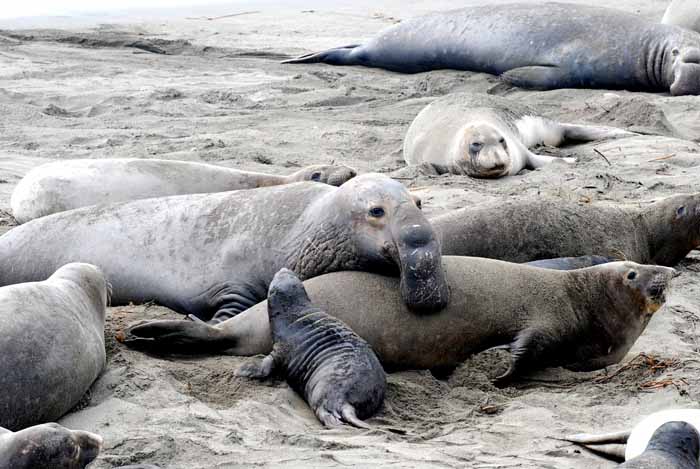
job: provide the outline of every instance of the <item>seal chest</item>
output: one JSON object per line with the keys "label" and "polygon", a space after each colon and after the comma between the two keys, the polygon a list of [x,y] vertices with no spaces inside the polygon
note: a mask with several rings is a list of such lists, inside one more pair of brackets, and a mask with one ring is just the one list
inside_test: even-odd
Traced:
{"label": "seal chest", "polygon": [[244,366],[238,375],[259,378],[268,377],[274,369],[279,370],[293,389],[304,397],[319,419],[325,426],[336,426],[345,423],[362,428],[369,428],[362,421],[376,413],[382,405],[386,389],[386,378],[383,368],[369,345],[345,324],[313,306],[300,279],[290,270],[282,269],[275,276],[268,292],[268,313],[273,342],[273,351],[258,365]]}

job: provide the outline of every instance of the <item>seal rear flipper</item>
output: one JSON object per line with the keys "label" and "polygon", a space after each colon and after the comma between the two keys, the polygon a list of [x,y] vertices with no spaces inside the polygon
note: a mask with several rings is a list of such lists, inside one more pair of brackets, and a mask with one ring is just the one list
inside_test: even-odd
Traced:
{"label": "seal rear flipper", "polygon": [[324,51],[306,54],[293,59],[284,60],[280,63],[285,64],[297,64],[320,63],[327,63],[333,65],[356,65],[361,63],[358,60],[354,59],[352,55],[353,50],[360,46],[360,43],[346,46],[329,49]]}
{"label": "seal rear flipper", "polygon": [[548,66],[530,66],[515,68],[507,71],[500,75],[501,79],[508,84],[522,88],[541,90],[547,90],[563,88],[570,84],[563,69],[556,66]]}
{"label": "seal rear flipper", "polygon": [[640,134],[612,127],[572,124],[560,123],[559,125],[563,132],[564,140],[585,142],[598,140],[636,136],[640,135]]}
{"label": "seal rear flipper", "polygon": [[117,334],[117,340],[132,348],[156,352],[161,352],[192,354],[223,351],[235,346],[235,340],[226,336],[224,332],[201,321],[169,320],[157,320],[153,321],[143,321],[129,326]]}
{"label": "seal rear flipper", "polygon": [[625,461],[625,445],[621,444],[588,445],[582,443],[580,446],[593,453],[597,455],[606,459],[620,463]]}

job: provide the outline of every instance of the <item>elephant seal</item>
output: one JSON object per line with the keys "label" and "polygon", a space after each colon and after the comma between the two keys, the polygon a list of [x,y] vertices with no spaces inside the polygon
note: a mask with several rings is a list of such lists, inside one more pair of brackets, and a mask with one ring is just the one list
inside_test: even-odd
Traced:
{"label": "elephant seal", "polygon": [[700,469],[700,463],[698,459],[700,455],[700,436],[695,428],[689,423],[675,421],[664,424],[655,431],[644,452],[640,455],[618,466],[625,469],[657,469],[662,468],[685,469]]}
{"label": "elephant seal", "polygon": [[[567,436],[563,440],[581,445],[603,456],[613,459],[631,461],[643,454],[653,440],[656,431],[669,422],[685,422],[690,428],[679,428],[675,425],[673,430],[681,430],[681,434],[674,431],[668,433],[678,435],[682,434],[693,439],[691,428],[700,433],[700,409],[670,409],[651,414],[642,420],[629,431],[623,431],[598,435],[592,434],[579,434]],[[698,464],[697,449],[694,462]],[[666,466],[648,466],[652,467],[668,467]],[[692,446],[684,444],[688,449]]]}
{"label": "elephant seal", "polygon": [[286,184],[304,181],[315,181],[339,186],[356,175],[354,169],[341,165],[319,165],[309,166],[287,176],[282,176],[244,171],[213,165],[193,162],[153,159],[79,159],[48,163],[31,170],[18,184],[11,197],[11,207],[17,223],[25,223],[33,219],[55,213],[93,205],[128,201],[146,198],[188,194],[221,192]]}
{"label": "elephant seal", "polygon": [[517,199],[455,210],[430,218],[430,222],[440,235],[443,255],[477,256],[519,262],[562,257],[620,253],[629,261],[674,266],[700,244],[700,193],[695,194],[672,196],[642,207],[628,205],[588,204],[543,197]]}
{"label": "elephant seal", "polygon": [[[313,304],[346,324],[371,346],[386,370],[415,369],[448,369],[457,365],[471,355],[496,346],[509,346],[512,356],[511,366],[497,380],[503,384],[516,375],[552,366],[563,366],[573,370],[593,370],[619,362],[643,331],[652,315],[665,302],[665,293],[671,279],[678,273],[670,267],[643,265],[627,262],[617,262],[571,271],[548,270],[490,259],[444,256],[443,263],[451,292],[450,303],[441,311],[431,315],[413,315],[402,303],[397,279],[361,272],[339,272],[308,280],[303,284]],[[269,353],[272,346],[266,303],[262,303],[214,327],[204,323],[188,321],[156,321],[131,326],[120,333],[118,339],[130,346],[156,351],[223,351],[237,355]]]}
{"label": "elephant seal", "polygon": [[80,400],[104,368],[106,360],[104,333],[105,310],[107,302],[108,288],[104,277],[98,268],[87,264],[73,263],[61,267],[45,281],[0,287],[0,333],[4,339],[0,343],[3,371],[0,375],[0,425],[14,431],[33,425],[56,420],[73,408]]}
{"label": "elephant seal", "polygon": [[550,2],[533,7],[532,3],[520,3],[477,6],[431,14],[407,20],[384,30],[365,44],[342,47],[305,55],[284,63],[326,63],[334,65],[361,65],[405,73],[416,73],[440,69],[453,69],[494,74],[516,86],[535,89],[578,88],[594,88],[665,91],[675,95],[700,94],[700,35],[674,26],[653,23],[639,16],[612,9],[575,4]]}
{"label": "elephant seal", "polygon": [[512,100],[496,96],[467,93],[454,93],[435,100],[420,111],[410,126],[404,140],[403,153],[406,163],[410,165],[430,164],[439,173],[463,174],[480,178],[495,178],[517,174],[524,169],[535,169],[556,160],[575,162],[574,158],[559,158],[531,153],[530,148],[539,144],[557,146],[568,140],[587,141],[634,135],[630,132],[612,128],[559,123],[541,116],[532,108]]}
{"label": "elephant seal", "polygon": [[696,0],[672,0],[670,4],[667,8],[661,22],[663,24],[676,26],[700,33],[700,1]]}
{"label": "elephant seal", "polygon": [[240,377],[267,378],[275,370],[281,371],[292,389],[303,396],[318,418],[326,426],[338,426],[344,422],[359,428],[371,428],[362,421],[374,415],[383,404],[386,390],[386,378],[383,368],[369,345],[341,321],[330,316],[312,304],[300,279],[288,269],[282,269],[275,276],[270,286],[267,304],[271,334],[273,343],[272,352],[263,359],[261,364],[243,367],[238,373]]}
{"label": "elephant seal", "polygon": [[[6,429],[0,428],[0,467],[10,469],[83,469],[97,457],[102,447],[103,441],[99,435],[83,431],[70,430],[54,422],[30,427],[14,433]],[[50,394],[53,390],[49,388],[43,390],[45,395]]]}
{"label": "elephant seal", "polygon": [[70,261],[88,262],[99,266],[111,281],[113,305],[153,301],[179,312],[219,322],[264,300],[273,275],[283,266],[292,269],[304,279],[339,270],[365,270],[400,275],[402,296],[413,311],[428,312],[442,308],[450,297],[441,266],[440,247],[434,232],[416,204],[420,202],[399,182],[378,174],[365,174],[352,179],[339,187],[307,182],[243,191],[175,196],[84,208],[40,218],[14,228],[0,238],[0,265],[12,265],[12,269],[0,269],[0,286],[46,278],[49,270]]}

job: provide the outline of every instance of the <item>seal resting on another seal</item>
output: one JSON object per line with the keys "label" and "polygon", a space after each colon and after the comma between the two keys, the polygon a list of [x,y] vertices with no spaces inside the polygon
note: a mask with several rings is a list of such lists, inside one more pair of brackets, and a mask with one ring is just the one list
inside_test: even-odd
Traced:
{"label": "seal resting on another seal", "polygon": [[284,176],[242,171],[215,165],[183,161],[151,159],[80,159],[48,163],[31,170],[18,184],[11,197],[11,206],[15,219],[21,224],[36,218],[59,212],[87,206],[175,195],[221,192],[286,184],[304,181],[316,181],[338,186],[357,175],[353,169],[342,165],[316,165],[306,167],[292,174]]}
{"label": "seal resting on another seal", "polygon": [[700,33],[700,1],[696,0],[672,0],[670,4],[667,8],[661,22],[663,24],[679,26],[686,29]]}
{"label": "seal resting on another seal", "polygon": [[[645,328],[652,315],[664,303],[668,284],[677,272],[669,267],[642,265],[629,262],[615,262],[579,270],[565,271],[544,269],[489,259],[445,256],[443,262],[451,292],[451,300],[442,311],[429,315],[415,315],[402,303],[397,279],[361,272],[339,272],[307,280],[304,285],[312,304],[345,323],[371,346],[385,369],[450,369],[474,354],[492,347],[507,345],[511,350],[512,362],[509,368],[498,380],[504,384],[513,376],[552,366],[562,366],[574,370],[594,370],[616,363],[621,360]],[[188,321],[155,321],[128,327],[118,338],[128,345],[156,351],[172,350],[193,352],[218,350],[237,355],[252,355],[271,352],[272,343],[266,303],[262,303],[214,327],[204,323]]]}
{"label": "seal resting on another seal", "polygon": [[364,174],[338,187],[307,182],[243,191],[175,196],[84,208],[40,218],[12,229],[0,238],[0,265],[13,267],[0,269],[0,285],[44,279],[51,269],[71,261],[89,262],[99,266],[111,281],[113,304],[154,301],[179,312],[217,321],[227,318],[264,300],[273,275],[283,267],[291,268],[304,279],[338,270],[365,270],[401,276],[401,295],[413,311],[427,312],[438,310],[446,304],[449,294],[441,266],[440,247],[434,232],[418,207],[419,201],[400,183],[380,174]]}
{"label": "seal resting on another seal", "polygon": [[686,195],[675,195],[641,207],[631,205],[587,204],[543,197],[521,198],[455,210],[429,218],[441,239],[443,255],[477,256],[519,262],[562,257],[620,253],[625,259],[636,262],[673,266],[686,257],[688,253],[700,245],[700,193]]}
{"label": "seal resting on another seal", "polygon": [[[74,263],[63,266],[43,282],[19,284],[0,288],[0,349],[3,370],[0,374],[0,425],[14,431],[36,424],[53,421],[61,417],[76,405],[102,371],[106,360],[104,337],[105,310],[108,296],[107,284],[100,270],[93,265]],[[11,270],[13,265],[5,263],[3,269]]]}
{"label": "seal resting on another seal", "polygon": [[[102,447],[103,441],[99,435],[83,431],[70,430],[60,425],[53,423],[46,423],[15,432],[0,428],[0,467],[10,469],[83,469],[97,457]],[[49,388],[43,390],[45,395],[50,394],[53,390]]]}
{"label": "seal resting on another seal", "polygon": [[532,3],[520,3],[478,6],[436,13],[403,21],[384,30],[365,44],[342,47],[305,55],[284,63],[326,63],[336,65],[362,65],[406,73],[416,73],[440,69],[456,69],[499,75],[506,81],[520,87],[538,89],[573,88],[595,88],[664,91],[675,95],[700,94],[700,35],[674,26],[653,23],[640,16],[612,9],[575,4],[550,2],[533,7]]}
{"label": "seal resting on another seal", "polygon": [[270,286],[267,307],[273,344],[272,351],[258,366],[247,366],[239,371],[239,375],[257,378],[266,378],[275,370],[281,371],[292,389],[303,396],[320,421],[327,426],[336,426],[344,422],[359,428],[371,428],[362,422],[376,413],[383,403],[386,389],[386,377],[382,367],[370,346],[341,321],[330,316],[312,304],[299,278],[291,271],[282,268],[275,276]]}
{"label": "seal resting on another seal", "polygon": [[574,162],[574,158],[557,158],[533,153],[528,149],[539,144],[557,146],[568,140],[589,141],[607,138],[636,135],[630,132],[612,128],[559,123],[541,116],[532,108],[512,100],[495,96],[466,93],[454,93],[435,100],[420,111],[410,126],[404,140],[403,153],[406,163],[410,165],[430,164],[440,173],[464,174],[472,177],[493,178],[518,174],[523,168],[534,169],[556,160]]}

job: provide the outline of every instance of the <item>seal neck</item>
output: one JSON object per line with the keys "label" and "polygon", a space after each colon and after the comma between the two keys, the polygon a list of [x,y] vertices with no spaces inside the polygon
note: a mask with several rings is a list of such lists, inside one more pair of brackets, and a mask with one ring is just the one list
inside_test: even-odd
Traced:
{"label": "seal neck", "polygon": [[[668,34],[657,35],[652,31],[647,36],[643,46],[645,52],[642,56],[644,61],[642,69],[642,79],[650,88],[665,91],[669,91],[674,77],[673,67],[674,61],[674,57],[672,53],[673,48],[668,38]],[[659,37],[665,37],[661,41]]]}

